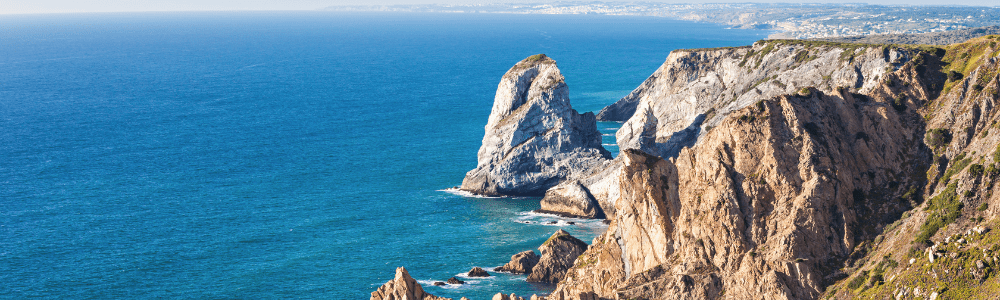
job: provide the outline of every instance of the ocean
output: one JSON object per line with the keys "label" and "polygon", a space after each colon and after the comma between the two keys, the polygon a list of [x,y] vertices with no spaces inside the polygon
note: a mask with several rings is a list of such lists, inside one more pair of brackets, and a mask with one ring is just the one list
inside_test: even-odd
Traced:
{"label": "ocean", "polygon": [[[541,52],[555,59],[566,78],[573,106],[580,112],[595,111],[627,94],[660,66],[672,49],[748,45],[769,32],[727,29],[719,25],[627,16],[293,12],[189,12],[92,14],[5,15],[0,18],[0,298],[116,299],[155,298],[289,298],[366,299],[402,265],[434,295],[486,300],[499,291],[524,295],[550,292],[554,286],[526,283],[523,276],[500,274],[461,286],[429,286],[479,266],[489,269],[506,263],[514,253],[535,248],[559,228],[589,242],[605,228],[601,221],[569,219],[531,213],[539,198],[477,198],[448,193],[474,165],[499,79],[516,61]],[[616,154],[613,134],[619,123],[599,123],[608,149]]]}

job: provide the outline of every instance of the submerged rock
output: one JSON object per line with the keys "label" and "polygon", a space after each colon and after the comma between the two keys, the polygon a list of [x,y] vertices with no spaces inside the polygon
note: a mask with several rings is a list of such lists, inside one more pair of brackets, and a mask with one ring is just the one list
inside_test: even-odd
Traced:
{"label": "submerged rock", "polygon": [[538,212],[559,214],[564,216],[588,218],[604,218],[604,213],[597,201],[579,181],[574,180],[562,183],[548,190],[545,194],[544,198],[540,201],[541,208]]}
{"label": "submerged rock", "polygon": [[510,262],[502,266],[495,269],[497,271],[514,273],[515,274],[524,274],[531,273],[532,268],[537,264],[540,258],[534,251],[528,250],[516,254],[512,256]]}
{"label": "submerged rock", "polygon": [[530,274],[525,281],[532,282],[558,283],[564,276],[567,270],[573,266],[575,260],[579,256],[587,249],[588,245],[584,242],[572,236],[567,232],[561,229],[556,232],[544,243],[539,248],[542,255]]}
{"label": "submerged rock", "polygon": [[492,276],[480,267],[474,267],[468,272],[467,276],[472,277],[487,277]]}
{"label": "submerged rock", "polygon": [[610,159],[612,154],[601,146],[602,137],[596,126],[596,120],[593,113],[580,114],[571,107],[566,84],[555,62],[542,53],[528,58],[518,63],[503,76],[497,90],[492,111],[486,126],[482,145],[478,153],[478,163],[476,168],[468,172],[461,186],[462,190],[485,195],[520,195],[541,196],[550,188],[569,178],[576,176]]}
{"label": "submerged rock", "polygon": [[380,287],[374,292],[372,292],[370,300],[433,300],[451,300],[450,298],[438,297],[425,292],[419,284],[410,276],[405,268],[401,267],[396,269],[396,274],[394,279],[389,281]]}

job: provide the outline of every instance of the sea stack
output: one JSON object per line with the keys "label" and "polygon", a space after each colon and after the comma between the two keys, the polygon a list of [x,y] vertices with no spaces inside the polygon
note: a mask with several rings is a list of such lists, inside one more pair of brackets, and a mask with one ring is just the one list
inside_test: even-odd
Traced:
{"label": "sea stack", "polygon": [[612,154],[601,146],[601,135],[596,126],[596,118],[592,112],[581,114],[571,107],[566,83],[554,60],[541,53],[529,57],[517,63],[503,76],[498,86],[491,114],[485,127],[485,134],[478,156],[478,163],[475,169],[468,172],[462,183],[461,189],[478,194],[496,196],[541,196],[550,188],[569,178],[578,176],[610,159]]}
{"label": "sea stack", "polygon": [[533,268],[531,273],[526,280],[528,282],[534,282],[557,283],[562,280],[566,273],[573,265],[576,259],[588,249],[588,245],[584,242],[572,236],[567,232],[561,229],[556,232],[546,241],[539,248],[542,254],[541,258]]}
{"label": "sea stack", "polygon": [[370,300],[401,300],[405,299],[420,300],[451,300],[451,298],[438,297],[425,292],[422,287],[410,276],[405,268],[400,267],[396,269],[395,278],[389,281],[380,287],[374,292],[372,292]]}

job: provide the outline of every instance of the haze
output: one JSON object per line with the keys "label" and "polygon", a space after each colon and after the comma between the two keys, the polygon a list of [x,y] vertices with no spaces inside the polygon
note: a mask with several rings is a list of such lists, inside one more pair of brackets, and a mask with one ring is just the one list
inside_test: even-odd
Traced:
{"label": "haze", "polygon": [[[541,1],[526,1],[508,0],[490,1],[468,0],[398,0],[374,1],[344,0],[292,0],[278,1],[256,0],[183,0],[175,1],[153,0],[7,0],[0,2],[0,14],[72,13],[87,12],[130,12],[153,11],[220,11],[243,10],[314,10],[330,6],[341,5],[404,4],[426,4],[430,3],[449,4],[505,3],[545,3]],[[962,0],[945,2],[928,0],[893,0],[889,1],[867,2],[873,4],[883,4],[894,5],[898,4],[919,5],[958,5],[997,6],[993,0]],[[683,3],[717,3],[726,1],[659,1],[653,0],[650,2]],[[847,1],[828,0],[824,1],[810,1],[817,3],[856,3],[860,1]],[[789,1],[752,1],[768,3]],[[730,2],[743,2],[745,1],[727,1]]]}

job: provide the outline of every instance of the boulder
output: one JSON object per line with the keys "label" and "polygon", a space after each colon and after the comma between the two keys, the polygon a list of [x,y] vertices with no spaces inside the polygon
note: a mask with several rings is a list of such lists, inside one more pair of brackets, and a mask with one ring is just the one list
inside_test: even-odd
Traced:
{"label": "boulder", "polygon": [[447,284],[445,282],[437,281],[432,284],[435,286],[443,286]]}
{"label": "boulder", "polygon": [[512,293],[513,294],[507,295],[502,293],[498,293],[492,297],[493,300],[524,300],[524,298]]}
{"label": "boulder", "polygon": [[477,167],[466,174],[460,189],[482,195],[541,196],[550,188],[567,179],[575,178],[611,159],[611,154],[601,146],[602,137],[596,126],[596,120],[593,113],[580,114],[571,107],[566,84],[555,61],[542,54],[529,57],[513,66],[502,78],[498,86],[490,116],[485,128],[485,134],[478,155]]}
{"label": "boulder", "polygon": [[452,277],[447,280],[448,285],[449,284],[465,284],[465,281],[460,280],[455,277]]}
{"label": "boulder", "polygon": [[496,271],[507,272],[517,274],[524,274],[531,273],[532,268],[537,264],[540,258],[534,251],[528,250],[516,254],[512,256],[510,262],[502,266],[495,269]]}
{"label": "boulder", "polygon": [[399,266],[396,270],[395,277],[380,287],[374,292],[372,292],[370,300],[451,300],[450,298],[438,297],[425,292],[419,284],[410,276],[405,268]]}
{"label": "boulder", "polygon": [[479,267],[474,267],[469,271],[467,276],[472,277],[490,277],[491,275],[481,268]]}
{"label": "boulder", "polygon": [[588,247],[586,243],[572,236],[567,232],[561,229],[556,232],[544,243],[539,248],[542,254],[538,262],[532,270],[526,281],[531,282],[557,283],[564,277],[566,273],[573,265],[577,257],[581,255]]}
{"label": "boulder", "polygon": [[574,180],[564,182],[546,191],[544,198],[540,202],[541,208],[538,212],[557,214],[562,216],[586,218],[604,218],[605,215],[598,202],[590,193],[579,181]]}

